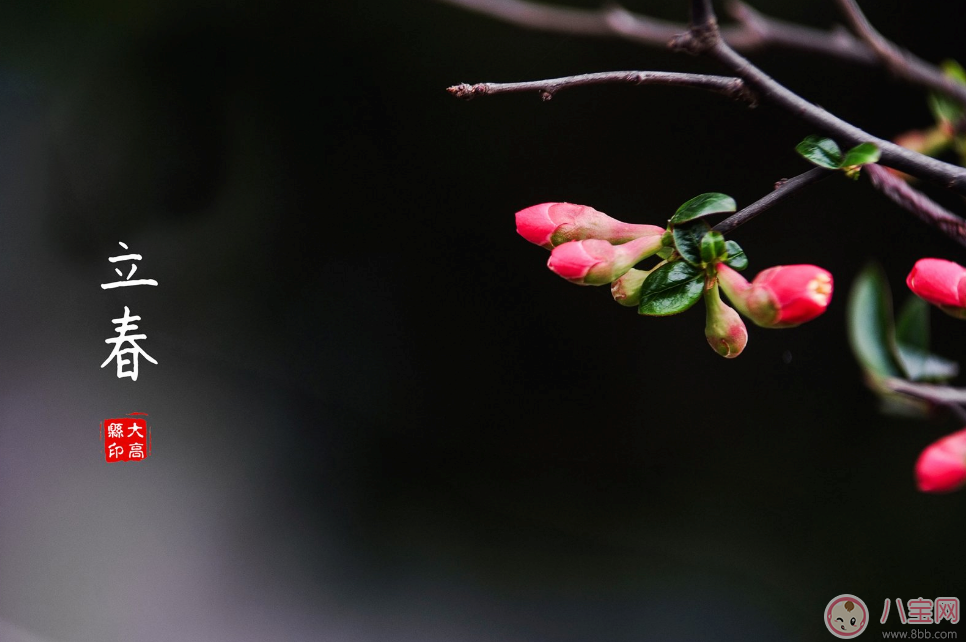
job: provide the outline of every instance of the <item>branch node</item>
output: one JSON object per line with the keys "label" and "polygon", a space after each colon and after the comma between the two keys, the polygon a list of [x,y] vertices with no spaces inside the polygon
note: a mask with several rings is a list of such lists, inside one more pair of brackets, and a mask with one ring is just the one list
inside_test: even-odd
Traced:
{"label": "branch node", "polygon": [[446,91],[455,97],[461,99],[470,100],[478,95],[484,95],[486,92],[486,88],[485,84],[481,84],[471,85],[466,83],[462,83],[447,88]]}
{"label": "branch node", "polygon": [[748,84],[739,78],[735,78],[732,84],[734,88],[733,94],[735,99],[737,100],[746,102],[749,108],[753,109],[757,107],[759,103],[758,94],[750,88]]}
{"label": "branch node", "polygon": [[667,45],[673,50],[684,52],[695,56],[700,55],[714,48],[720,40],[720,35],[716,19],[711,18],[708,22],[692,26],[688,31],[674,36]]}

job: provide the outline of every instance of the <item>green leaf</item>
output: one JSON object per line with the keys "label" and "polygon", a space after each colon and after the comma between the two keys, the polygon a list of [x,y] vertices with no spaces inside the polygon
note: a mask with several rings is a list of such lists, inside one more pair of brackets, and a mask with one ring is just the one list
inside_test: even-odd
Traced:
{"label": "green leaf", "polygon": [[908,378],[913,381],[944,381],[956,376],[959,370],[958,364],[929,352],[929,305],[922,299],[913,295],[907,299],[898,316],[896,324],[896,358]]}
{"label": "green leaf", "polygon": [[702,260],[700,250],[700,242],[704,235],[710,230],[710,226],[701,219],[675,226],[673,230],[673,236],[676,248],[679,254],[689,263],[697,267],[702,267]]}
{"label": "green leaf", "polygon": [[959,103],[944,95],[937,93],[930,93],[927,99],[930,111],[938,124],[949,126],[959,120],[963,114],[963,108]]}
{"label": "green leaf", "polygon": [[651,316],[667,316],[682,312],[690,307],[700,299],[704,288],[704,272],[684,261],[679,260],[663,265],[651,273],[643,283],[640,302],[638,310],[640,314]]}
{"label": "green leaf", "polygon": [[940,66],[943,72],[943,74],[951,80],[960,84],[966,85],[966,71],[956,60],[948,59],[943,61]]}
{"label": "green leaf", "polygon": [[960,370],[957,363],[930,353],[897,342],[896,353],[898,360],[906,374],[907,378],[913,381],[919,381],[940,382],[948,380],[956,376]]}
{"label": "green leaf", "polygon": [[928,352],[930,342],[929,327],[930,312],[928,303],[917,296],[910,296],[906,300],[898,315],[896,325],[896,341],[909,347]]}
{"label": "green leaf", "polygon": [[[928,100],[929,108],[938,124],[952,124],[958,122],[964,114],[964,108],[959,102],[937,92],[929,94]],[[946,60],[941,65],[944,75],[951,80],[960,84],[966,84],[966,71],[956,62],[952,60]]]}
{"label": "green leaf", "polygon": [[837,169],[841,167],[842,163],[842,154],[838,145],[832,140],[824,137],[812,135],[807,137],[800,143],[795,148],[798,153],[808,160],[816,165],[829,169]]}
{"label": "green leaf", "polygon": [[847,152],[844,159],[841,164],[844,167],[858,166],[879,161],[880,155],[880,150],[874,143],[863,143],[854,147]]}
{"label": "green leaf", "polygon": [[704,193],[693,198],[680,206],[670,221],[671,225],[676,225],[699,218],[719,213],[736,212],[736,203],[731,197],[721,193]]}
{"label": "green leaf", "polygon": [[703,264],[711,264],[717,262],[726,252],[725,242],[723,235],[718,232],[712,230],[704,234],[700,242],[700,253]]}
{"label": "green leaf", "polygon": [[870,264],[863,269],[854,282],[849,296],[847,316],[850,343],[855,356],[867,373],[875,377],[894,377],[900,374],[893,359],[894,331],[892,324],[891,297],[888,285],[880,267],[875,264]]}
{"label": "green leaf", "polygon": [[748,267],[748,260],[742,248],[735,241],[727,241],[725,245],[728,258],[723,262],[728,266],[740,272]]}

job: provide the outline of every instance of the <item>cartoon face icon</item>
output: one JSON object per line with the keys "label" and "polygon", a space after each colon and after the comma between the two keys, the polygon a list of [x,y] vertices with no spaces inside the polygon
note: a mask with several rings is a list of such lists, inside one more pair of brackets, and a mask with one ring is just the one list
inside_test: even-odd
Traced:
{"label": "cartoon face icon", "polygon": [[864,630],[868,622],[867,609],[863,601],[851,595],[841,595],[831,601],[826,610],[826,627],[838,638],[849,638],[857,636]]}

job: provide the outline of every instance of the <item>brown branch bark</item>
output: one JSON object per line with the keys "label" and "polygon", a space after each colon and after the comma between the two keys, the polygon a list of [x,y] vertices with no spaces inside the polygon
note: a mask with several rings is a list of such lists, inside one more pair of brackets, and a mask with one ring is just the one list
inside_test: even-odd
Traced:
{"label": "brown branch bark", "polygon": [[894,202],[902,207],[930,226],[934,227],[950,238],[966,247],[966,220],[954,214],[911,186],[904,180],[883,167],[876,164],[863,165],[863,170],[868,176],[873,186]]}
{"label": "brown branch bark", "polygon": [[543,100],[549,100],[560,90],[572,87],[605,84],[627,84],[638,85],[651,84],[698,88],[708,90],[755,104],[754,95],[748,91],[741,79],[733,77],[683,73],[643,71],[619,71],[585,74],[551,79],[512,83],[488,83],[468,84],[464,83],[447,88],[448,92],[458,98],[471,99],[478,96],[526,92],[538,92]]}
{"label": "brown branch bark", "polygon": [[[646,45],[664,47],[672,38],[688,29],[688,24],[663,20],[630,12],[614,5],[609,5],[597,10],[574,9],[525,0],[436,0],[442,3],[477,12],[523,28],[581,36],[600,37],[617,36]],[[783,21],[760,13],[742,2],[735,0],[726,5],[728,15],[739,24],[721,26],[719,30],[721,37],[738,51],[756,51],[772,48],[782,48],[817,54],[857,64],[880,65],[879,57],[868,46],[841,28],[825,31]]]}
{"label": "brown branch bark", "polygon": [[897,76],[911,83],[920,85],[941,93],[955,100],[961,104],[966,105],[966,87],[945,76],[940,70],[909,52],[901,49],[888,40],[873,27],[854,0],[838,0],[841,9],[858,35],[871,48],[886,67]]}
{"label": "brown branch bark", "polygon": [[716,225],[712,229],[724,235],[729,233],[739,226],[749,221],[794,193],[805,187],[835,174],[835,171],[817,167],[790,179],[783,180],[776,183],[774,191],[734,214]]}

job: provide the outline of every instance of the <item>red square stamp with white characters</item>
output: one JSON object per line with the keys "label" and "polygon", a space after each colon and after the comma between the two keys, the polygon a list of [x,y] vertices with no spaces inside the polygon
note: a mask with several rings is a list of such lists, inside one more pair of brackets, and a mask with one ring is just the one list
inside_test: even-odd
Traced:
{"label": "red square stamp with white characters", "polygon": [[151,437],[151,430],[147,423],[146,413],[132,413],[129,417],[106,419],[101,424],[101,438],[104,444],[105,459],[109,463],[124,461],[141,461],[151,455],[152,442]]}

